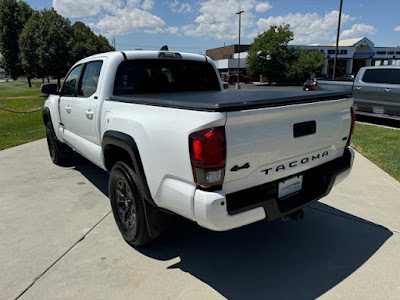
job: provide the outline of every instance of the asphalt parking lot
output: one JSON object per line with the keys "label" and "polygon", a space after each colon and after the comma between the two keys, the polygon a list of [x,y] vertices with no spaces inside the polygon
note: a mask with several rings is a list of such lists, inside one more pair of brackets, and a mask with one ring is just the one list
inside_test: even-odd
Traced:
{"label": "asphalt parking lot", "polygon": [[336,187],[328,197],[305,210],[305,219],[300,222],[262,222],[227,232],[218,233],[203,229],[192,223],[179,221],[179,225],[149,247],[136,250],[122,240],[113,219],[107,194],[108,174],[79,156],[74,167],[64,168],[53,165],[49,157],[46,142],[42,140],[0,151],[0,266],[0,299],[7,299],[209,299],[312,299],[320,297],[324,299],[398,299],[400,292],[400,183],[362,156],[357,153],[353,171],[348,179]]}

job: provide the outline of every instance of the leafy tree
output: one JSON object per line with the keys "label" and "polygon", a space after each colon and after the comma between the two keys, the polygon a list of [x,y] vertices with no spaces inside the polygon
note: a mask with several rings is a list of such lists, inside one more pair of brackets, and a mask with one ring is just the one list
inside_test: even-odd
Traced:
{"label": "leafy tree", "polygon": [[324,54],[317,50],[310,50],[298,48],[295,51],[296,60],[289,66],[288,65],[288,70],[287,75],[289,78],[303,80],[310,77],[311,73],[319,73],[321,70],[325,62],[325,58]]}
{"label": "leafy tree", "polygon": [[18,38],[25,24],[33,13],[33,11],[27,3],[23,1],[9,0],[0,0],[0,52],[3,56],[5,61],[5,66],[11,78],[16,79],[22,74],[22,70],[19,58],[19,49]]}
{"label": "leafy tree", "polygon": [[40,33],[36,38],[38,49],[37,47],[36,54],[40,68],[44,74],[50,75],[58,79],[58,84],[60,84],[60,78],[64,76],[70,67],[71,56],[68,48],[68,44],[72,35],[72,28],[69,20],[64,18],[60,15],[52,8],[49,10],[45,9],[39,12],[38,29]]}
{"label": "leafy tree", "polygon": [[100,35],[98,36],[87,26],[81,22],[75,22],[72,26],[72,33],[71,38],[69,42],[69,46],[72,64],[81,59],[85,57],[99,53],[113,51],[114,49],[108,42],[106,38]]}
{"label": "leafy tree", "polygon": [[39,43],[42,39],[41,34],[40,27],[40,15],[38,12],[34,12],[30,19],[29,19],[19,37],[20,59],[22,68],[27,76],[28,80],[28,84],[30,88],[31,86],[30,78],[37,77],[42,77],[42,78],[46,76],[44,68],[40,64],[38,59],[38,55]]}
{"label": "leafy tree", "polygon": [[6,65],[4,57],[0,57],[0,68],[3,68],[4,69]]}
{"label": "leafy tree", "polygon": [[247,57],[247,61],[250,73],[254,76],[265,75],[269,81],[278,81],[285,78],[285,67],[293,58],[292,52],[288,46],[288,43],[293,40],[293,33],[290,29],[290,25],[283,26],[271,26],[270,29],[257,36],[251,46]]}

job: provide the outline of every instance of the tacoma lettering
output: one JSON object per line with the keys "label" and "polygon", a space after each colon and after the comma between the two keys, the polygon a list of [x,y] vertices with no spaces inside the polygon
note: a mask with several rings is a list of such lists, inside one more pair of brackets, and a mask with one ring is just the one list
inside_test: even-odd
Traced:
{"label": "tacoma lettering", "polygon": [[[286,169],[293,168],[298,166],[299,162],[298,159],[287,164],[282,164],[275,167],[262,170],[261,172],[264,172],[266,176],[267,175],[269,174],[269,171],[273,170],[276,172],[275,173],[286,170]],[[305,157],[300,160],[300,164],[302,165],[306,164],[311,161],[317,160],[324,157],[329,155],[329,152],[327,151],[322,152],[324,153],[318,153],[320,154],[313,155],[310,157]]]}

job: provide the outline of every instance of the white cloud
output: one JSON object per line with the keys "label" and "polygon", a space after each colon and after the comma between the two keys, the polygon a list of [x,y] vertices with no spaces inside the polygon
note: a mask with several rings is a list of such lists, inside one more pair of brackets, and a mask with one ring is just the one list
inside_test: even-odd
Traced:
{"label": "white cloud", "polygon": [[399,26],[397,26],[393,29],[396,31],[400,32],[400,24]]}
{"label": "white cloud", "polygon": [[162,33],[165,31],[161,28],[158,27],[153,29],[147,29],[143,31],[150,34],[157,34]]}
{"label": "white cloud", "polygon": [[263,13],[261,12],[265,12],[273,7],[271,5],[269,2],[262,2],[264,3],[260,3],[256,5],[256,12]]}
{"label": "white cloud", "polygon": [[173,0],[175,1],[170,2],[170,9],[175,13],[188,13],[193,12],[193,10],[192,6],[188,3],[181,2],[177,0]]}
{"label": "white cloud", "polygon": [[216,38],[220,40],[229,39],[233,39],[238,37],[238,17],[237,12],[242,10],[245,11],[242,15],[242,33],[246,32],[254,23],[254,15],[253,13],[257,4],[256,0],[249,0],[245,1],[239,0],[226,0],[222,4],[220,0],[208,0],[200,3],[200,15],[195,20],[195,24],[186,25],[181,28],[183,33],[187,36]]}
{"label": "white cloud", "polygon": [[101,5],[102,1],[100,0],[85,1],[65,0],[53,0],[53,6],[56,11],[60,14],[65,17],[71,18],[84,17],[93,16],[99,14],[101,10]]}
{"label": "white cloud", "polygon": [[65,17],[76,18],[85,18],[97,15],[103,16],[96,22],[88,25],[102,34],[109,36],[121,34],[125,34],[137,31],[143,28],[147,31],[156,33],[163,32],[161,27],[165,26],[165,22],[159,17],[149,12],[154,6],[154,0],[93,0],[89,1],[85,0],[53,0],[53,6],[59,13]]}
{"label": "white cloud", "polygon": [[171,34],[178,34],[179,29],[177,28],[179,27],[173,26],[169,27],[168,26],[165,30]]}
{"label": "white cloud", "polygon": [[146,11],[138,9],[123,9],[118,11],[113,15],[108,15],[103,18],[97,23],[91,25],[97,29],[106,36],[110,36],[129,33],[137,31],[142,28],[154,29],[165,26],[165,22],[160,18]]}
{"label": "white cloud", "polygon": [[348,39],[360,37],[364,36],[368,34],[374,34],[376,33],[376,29],[372,26],[364,24],[354,24],[351,29],[345,30],[340,34],[341,39]]}
{"label": "white cloud", "polygon": [[[260,18],[257,23],[258,31],[252,33],[247,37],[252,37],[269,29],[270,26],[275,25],[277,26],[286,24],[290,24],[290,28],[294,33],[294,37],[293,44],[308,44],[326,41],[330,42],[333,40],[336,34],[338,18],[338,11],[331,11],[322,16],[318,15],[317,13],[295,14],[290,13],[283,16],[264,18]],[[346,14],[342,14],[342,25],[354,20],[354,18]]]}
{"label": "white cloud", "polygon": [[141,7],[144,10],[150,10],[152,9],[154,5],[154,1],[152,0],[143,0]]}

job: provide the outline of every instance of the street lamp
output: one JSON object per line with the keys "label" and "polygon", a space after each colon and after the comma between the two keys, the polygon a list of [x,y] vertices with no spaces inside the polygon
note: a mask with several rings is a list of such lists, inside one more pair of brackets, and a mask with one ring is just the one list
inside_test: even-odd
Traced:
{"label": "street lamp", "polygon": [[333,80],[335,79],[336,67],[337,62],[338,48],[339,40],[340,30],[341,22],[342,8],[343,0],[340,0],[340,7],[339,12],[338,25],[337,32],[336,45],[335,54],[333,70]]}
{"label": "street lamp", "polygon": [[239,37],[238,54],[238,63],[237,84],[236,88],[239,89],[240,89],[239,79],[240,65],[240,42],[241,26],[241,15],[244,11],[243,10],[238,12],[235,14],[239,15]]}

